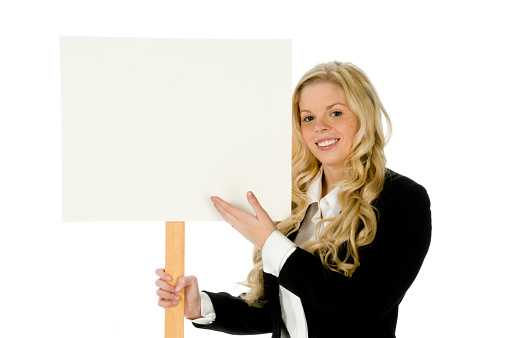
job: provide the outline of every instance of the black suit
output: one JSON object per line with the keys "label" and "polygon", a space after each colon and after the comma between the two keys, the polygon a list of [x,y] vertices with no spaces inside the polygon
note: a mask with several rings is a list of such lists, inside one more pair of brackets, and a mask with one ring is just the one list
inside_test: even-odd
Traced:
{"label": "black suit", "polygon": [[382,193],[374,203],[378,213],[378,229],[373,243],[359,249],[360,265],[350,279],[342,275],[324,268],[319,258],[299,248],[289,256],[278,277],[264,273],[264,298],[267,302],[263,308],[251,308],[241,299],[225,293],[208,293],[211,299],[216,313],[216,320],[210,325],[193,324],[197,327],[235,334],[272,333],[272,337],[280,337],[282,321],[279,297],[279,284],[300,297],[306,316],[309,337],[395,337],[395,333],[399,304],[418,273],[429,247],[431,236],[431,219],[430,204],[426,189],[408,178],[388,170],[387,176]]}

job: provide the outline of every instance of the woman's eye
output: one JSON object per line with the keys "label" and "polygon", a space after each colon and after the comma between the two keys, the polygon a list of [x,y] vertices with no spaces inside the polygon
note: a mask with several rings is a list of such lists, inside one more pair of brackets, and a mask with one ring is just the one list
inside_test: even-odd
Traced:
{"label": "woman's eye", "polygon": [[341,116],[342,114],[343,113],[339,111],[335,111],[330,115],[335,116]]}
{"label": "woman's eye", "polygon": [[313,117],[312,116],[308,116],[302,119],[304,120],[301,121],[305,122],[309,122],[313,120]]}

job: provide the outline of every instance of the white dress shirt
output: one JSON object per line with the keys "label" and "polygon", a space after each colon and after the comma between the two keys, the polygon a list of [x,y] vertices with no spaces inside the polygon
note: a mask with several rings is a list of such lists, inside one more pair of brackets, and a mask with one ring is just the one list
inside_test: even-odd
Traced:
{"label": "white dress shirt", "polygon": [[[306,194],[310,199],[306,215],[299,230],[294,242],[290,240],[278,231],[274,231],[267,239],[262,250],[263,271],[278,277],[281,270],[288,257],[295,251],[296,247],[304,243],[315,239],[315,230],[318,222],[324,218],[333,218],[340,214],[341,209],[337,197],[340,187],[336,187],[324,197],[321,199],[322,191],[322,178],[323,172],[320,168],[320,172],[310,185]],[[300,298],[289,291],[281,285],[279,292],[282,318],[286,327],[281,333],[281,338],[299,338],[308,336],[306,319]],[[212,303],[209,296],[205,293],[201,291],[201,313],[204,318],[195,319],[193,322],[201,324],[211,324],[215,319],[215,314]],[[322,225],[320,231],[328,224],[327,222]]]}

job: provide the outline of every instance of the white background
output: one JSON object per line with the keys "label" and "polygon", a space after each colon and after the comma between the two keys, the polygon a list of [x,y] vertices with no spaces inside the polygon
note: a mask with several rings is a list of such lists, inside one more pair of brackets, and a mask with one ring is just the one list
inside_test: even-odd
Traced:
{"label": "white background", "polygon": [[[508,76],[507,21],[503,1],[327,1],[259,1],[252,3],[241,1],[4,1],[0,7],[0,273],[0,337],[163,337],[163,310],[156,306],[153,269],[164,265],[164,224],[155,223],[61,223],[61,166],[59,56],[59,35],[185,38],[289,38],[293,40],[293,83],[316,63],[330,60],[351,61],[366,71],[377,88],[394,124],[394,135],[387,149],[389,167],[418,181],[427,188],[432,201],[433,237],[430,251],[419,276],[400,306],[397,337],[508,337],[507,314],[509,276],[507,270],[509,223],[506,215],[508,198],[506,129]],[[240,293],[233,283],[244,279],[249,267],[250,244],[222,223],[194,223],[187,226],[187,272],[198,276],[202,289]],[[187,327],[186,337],[219,337],[223,335]]]}

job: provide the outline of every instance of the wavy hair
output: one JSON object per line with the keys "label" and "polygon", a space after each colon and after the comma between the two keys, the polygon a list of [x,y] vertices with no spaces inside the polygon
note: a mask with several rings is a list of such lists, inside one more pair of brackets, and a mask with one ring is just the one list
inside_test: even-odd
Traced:
{"label": "wavy hair", "polygon": [[[379,98],[375,89],[363,71],[351,63],[333,61],[317,65],[303,76],[294,90],[292,102],[292,208],[290,217],[277,224],[277,229],[287,237],[298,230],[306,213],[309,202],[306,192],[310,184],[319,172],[320,163],[308,148],[302,136],[299,104],[302,90],[307,86],[327,82],[337,84],[343,88],[346,98],[346,104],[359,120],[359,129],[354,139],[350,154],[345,163],[344,175],[338,195],[338,200],[342,210],[338,217],[321,220],[315,230],[315,240],[303,244],[302,248],[320,258],[325,268],[351,277],[360,264],[359,248],[373,242],[377,229],[377,214],[372,202],[379,196],[383,188],[386,173],[384,147],[388,141],[391,130],[391,123],[388,115]],[[261,307],[263,303],[263,269],[261,249],[255,248],[253,256],[254,265],[245,282],[241,284],[251,288],[242,297],[250,306]],[[386,121],[387,127],[387,138],[383,134],[382,114]],[[331,222],[319,233],[320,225],[325,222]]]}

